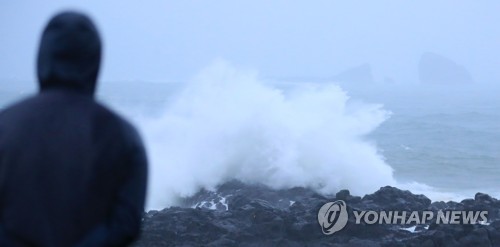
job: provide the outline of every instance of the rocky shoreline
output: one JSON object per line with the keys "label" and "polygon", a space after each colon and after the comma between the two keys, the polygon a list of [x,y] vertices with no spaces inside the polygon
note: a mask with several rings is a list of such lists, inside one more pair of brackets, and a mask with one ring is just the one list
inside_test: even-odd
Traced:
{"label": "rocky shoreline", "polygon": [[[142,236],[133,246],[138,247],[163,246],[430,246],[500,246],[500,201],[485,194],[477,193],[474,199],[466,199],[460,202],[433,202],[423,195],[416,195],[411,192],[388,186],[363,197],[353,196],[346,190],[339,191],[336,195],[324,196],[304,188],[295,188],[283,190],[275,190],[259,185],[247,185],[234,180],[218,187],[216,191],[202,191],[193,196],[184,200],[182,207],[172,207],[157,211],[153,210],[144,214]],[[487,221],[477,221],[472,224],[445,224],[437,222],[435,217],[427,222],[399,221],[394,224],[368,224],[362,221],[357,223],[352,211],[373,211],[377,212],[390,210],[406,213],[407,221],[413,211],[421,212],[426,211],[436,214],[453,210],[472,212],[487,211]],[[318,211],[325,203],[343,199],[350,215],[344,228],[330,235],[324,235],[318,220]]]}

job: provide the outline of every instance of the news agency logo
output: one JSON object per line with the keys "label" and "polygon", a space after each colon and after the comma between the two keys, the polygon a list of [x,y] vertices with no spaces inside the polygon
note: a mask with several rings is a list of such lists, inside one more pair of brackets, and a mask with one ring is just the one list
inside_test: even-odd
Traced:
{"label": "news agency logo", "polygon": [[329,202],[323,205],[320,209],[318,213],[318,221],[322,228],[322,232],[326,235],[330,235],[341,230],[346,226],[348,219],[348,215],[347,211],[346,204],[343,200],[338,200],[334,202]]}
{"label": "news agency logo", "polygon": [[[355,220],[355,224],[361,224],[361,220],[365,224],[382,224],[411,225],[429,224],[434,218],[436,224],[488,224],[488,218],[487,220],[488,211],[437,211],[436,213],[432,211],[413,211],[409,212],[405,211],[360,211],[352,210]],[[318,221],[321,227],[322,231],[325,235],[330,235],[341,230],[346,226],[348,219],[347,204],[342,200],[337,200],[337,201],[325,203],[318,211]]]}

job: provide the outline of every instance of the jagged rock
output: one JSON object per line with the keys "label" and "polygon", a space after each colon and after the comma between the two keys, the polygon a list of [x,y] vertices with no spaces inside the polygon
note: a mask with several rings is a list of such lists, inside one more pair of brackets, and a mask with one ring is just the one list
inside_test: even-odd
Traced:
{"label": "jagged rock", "polygon": [[432,201],[423,195],[415,195],[408,191],[403,191],[397,188],[389,186],[386,186],[372,194],[364,196],[362,200],[363,204],[369,205],[369,209],[374,210],[378,209],[391,210],[418,211],[421,211],[427,209]]}
{"label": "jagged rock", "polygon": [[[427,197],[388,186],[364,197],[352,196],[348,190],[341,190],[334,196],[322,195],[305,188],[274,190],[261,185],[249,185],[236,181],[231,181],[220,186],[214,191],[201,191],[192,197],[184,199],[182,207],[171,207],[159,211],[153,210],[144,214],[141,238],[134,245],[135,247],[156,246],[325,246],[500,246],[500,219],[499,215],[500,201],[485,194],[477,193],[474,199],[468,199],[461,202],[431,202]],[[354,217],[349,217],[345,228],[331,235],[324,235],[318,222],[318,212],[322,205],[337,200],[345,200],[350,216],[356,210],[371,210],[428,211],[437,212],[441,210],[488,210],[488,223],[476,224],[437,224],[435,220],[427,224],[408,226],[385,224],[356,224]],[[415,227],[410,232],[407,227]]]}

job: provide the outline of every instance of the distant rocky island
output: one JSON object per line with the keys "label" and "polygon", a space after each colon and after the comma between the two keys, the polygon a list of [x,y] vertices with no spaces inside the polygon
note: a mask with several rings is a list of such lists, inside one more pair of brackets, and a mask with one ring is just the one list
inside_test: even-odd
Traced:
{"label": "distant rocky island", "polygon": [[[249,185],[234,180],[220,186],[214,191],[202,191],[191,197],[185,199],[181,207],[171,207],[158,211],[153,210],[145,213],[143,220],[142,236],[133,246],[138,247],[163,246],[367,246],[500,246],[500,201],[482,193],[477,193],[474,199],[466,199],[460,202],[433,202],[424,195],[417,195],[394,187],[386,186],[373,193],[362,197],[350,195],[349,191],[343,190],[331,196],[324,196],[305,188],[296,188],[281,190],[276,190],[260,185]],[[451,210],[478,212],[487,212],[487,221],[477,221],[472,224],[438,224],[434,218],[423,224],[408,224],[411,211],[446,212]],[[349,217],[344,228],[330,235],[325,235],[318,221],[318,211],[326,203],[341,199],[347,206]],[[396,224],[376,224],[356,223],[352,213],[360,210],[381,211],[395,210],[399,212],[407,212],[406,219]]]}
{"label": "distant rocky island", "polygon": [[464,66],[458,64],[452,60],[442,55],[435,53],[427,52],[423,53],[420,59],[418,68],[419,74],[419,79],[421,83],[426,84],[470,84],[474,82],[470,73]]}

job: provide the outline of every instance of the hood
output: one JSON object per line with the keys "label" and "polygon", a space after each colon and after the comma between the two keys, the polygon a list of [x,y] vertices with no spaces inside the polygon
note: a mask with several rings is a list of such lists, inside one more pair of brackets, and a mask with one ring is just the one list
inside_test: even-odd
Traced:
{"label": "hood", "polygon": [[37,64],[37,73],[41,91],[53,88],[60,88],[74,90],[87,94],[93,95],[99,70],[101,57],[101,41],[96,27],[88,17],[80,13],[74,12],[63,12],[54,16],[49,22],[45,28],[42,35],[39,50]]}

